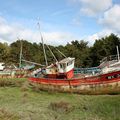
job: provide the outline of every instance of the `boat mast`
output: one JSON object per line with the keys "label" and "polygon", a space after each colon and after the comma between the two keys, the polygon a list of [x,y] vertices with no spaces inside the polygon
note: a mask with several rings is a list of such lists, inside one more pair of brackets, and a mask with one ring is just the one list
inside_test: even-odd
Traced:
{"label": "boat mast", "polygon": [[20,40],[21,47],[20,48],[20,55],[19,59],[20,57],[19,62],[19,68],[23,67],[21,66],[22,60],[22,41]]}
{"label": "boat mast", "polygon": [[46,64],[47,67],[48,65],[48,63],[46,53],[44,43],[41,31],[40,30],[40,25],[38,21],[39,32],[41,37],[41,39],[43,48],[44,56]]}
{"label": "boat mast", "polygon": [[118,62],[120,58],[119,55],[119,51],[118,46],[116,46],[117,50],[117,54],[118,60]]}

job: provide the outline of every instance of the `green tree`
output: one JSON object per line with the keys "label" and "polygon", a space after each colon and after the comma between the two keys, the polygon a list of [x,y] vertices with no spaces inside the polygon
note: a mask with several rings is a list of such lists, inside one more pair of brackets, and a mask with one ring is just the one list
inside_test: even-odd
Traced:
{"label": "green tree", "polygon": [[9,58],[10,52],[10,48],[7,43],[0,43],[0,62],[5,62],[6,64]]}
{"label": "green tree", "polygon": [[96,40],[93,46],[94,47],[91,47],[90,53],[90,57],[92,60],[92,64],[90,65],[94,66],[98,66],[100,64],[100,60],[105,57],[110,55],[114,55],[117,54],[116,50],[116,46],[119,46],[120,49],[120,39],[117,35],[113,34],[109,35],[109,36]]}

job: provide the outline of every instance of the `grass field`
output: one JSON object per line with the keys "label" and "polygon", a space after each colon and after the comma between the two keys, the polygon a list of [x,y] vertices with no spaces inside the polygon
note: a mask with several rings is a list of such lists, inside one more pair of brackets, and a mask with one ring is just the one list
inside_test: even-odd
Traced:
{"label": "grass field", "polygon": [[[120,95],[96,95],[98,96],[92,95],[80,95],[76,94],[60,93],[47,92],[39,91],[35,91],[27,86],[27,84],[26,79],[0,79],[0,116],[0,120],[120,120]],[[6,84],[8,80],[13,82],[10,84]],[[6,81],[4,84],[1,81]]]}

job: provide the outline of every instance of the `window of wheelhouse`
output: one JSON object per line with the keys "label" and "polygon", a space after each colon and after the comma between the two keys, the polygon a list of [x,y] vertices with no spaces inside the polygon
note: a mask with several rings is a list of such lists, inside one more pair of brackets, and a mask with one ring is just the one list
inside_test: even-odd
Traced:
{"label": "window of wheelhouse", "polygon": [[64,65],[60,64],[60,68],[63,68],[63,66]]}
{"label": "window of wheelhouse", "polygon": [[62,63],[61,65],[60,63],[60,68],[66,68],[66,63]]}
{"label": "window of wheelhouse", "polygon": [[67,66],[71,65],[73,63],[73,59],[71,62],[70,60],[67,64]]}
{"label": "window of wheelhouse", "polygon": [[67,65],[65,64],[67,63],[63,63],[63,68],[66,68]]}

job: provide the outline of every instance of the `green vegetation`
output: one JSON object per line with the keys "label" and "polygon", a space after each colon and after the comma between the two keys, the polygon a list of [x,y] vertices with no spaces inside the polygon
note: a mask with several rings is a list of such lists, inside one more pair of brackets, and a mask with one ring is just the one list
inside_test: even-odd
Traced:
{"label": "green vegetation", "polygon": [[[75,57],[76,61],[75,62],[75,66],[78,67],[86,67],[97,66],[99,65],[99,61],[103,58],[110,55],[114,55],[117,53],[116,50],[116,46],[118,45],[120,49],[120,38],[116,35],[112,34],[110,35],[100,39],[96,40],[93,46],[89,46],[87,41],[81,40],[74,40],[70,43],[64,46],[60,45],[61,46],[49,46],[57,58],[59,60],[63,58],[63,56],[59,54],[56,48],[58,49],[66,55],[66,56]],[[12,43],[9,45],[8,46],[5,42],[4,44],[0,43],[0,62],[5,62],[8,64],[14,63],[15,64],[18,66],[19,60],[19,56],[21,43],[20,40],[16,40],[18,41]],[[35,62],[43,64],[45,64],[43,52],[41,43],[37,44],[38,43],[31,43],[25,40],[22,40],[23,48],[23,55],[24,59]],[[46,49],[47,57],[49,58],[48,61],[49,63],[54,61],[53,57],[52,56],[46,46],[45,45]]]}
{"label": "green vegetation", "polygon": [[[26,80],[27,79],[4,79],[4,80],[9,81],[11,81],[15,83],[14,85],[6,84],[2,87],[0,87],[0,120],[120,120],[120,114],[119,116],[120,110],[120,95],[96,95],[98,96],[92,95],[83,95],[63,93],[57,93],[39,91],[35,91],[31,88],[29,86]],[[19,81],[22,83],[18,85]],[[4,81],[1,78],[0,81]]]}

